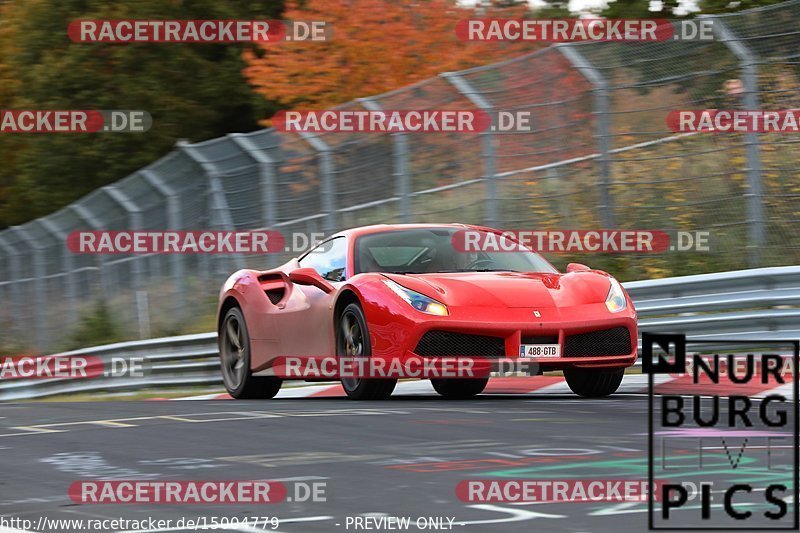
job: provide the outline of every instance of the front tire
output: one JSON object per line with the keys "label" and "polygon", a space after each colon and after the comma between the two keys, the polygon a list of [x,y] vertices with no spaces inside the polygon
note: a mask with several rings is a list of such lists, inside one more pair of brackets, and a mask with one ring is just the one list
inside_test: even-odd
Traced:
{"label": "front tire", "polygon": [[431,383],[436,392],[447,399],[469,399],[483,392],[488,383],[489,378],[479,378],[477,379],[431,379]]}
{"label": "front tire", "polygon": [[[343,310],[337,326],[336,343],[337,357],[371,357],[371,346],[365,316],[360,306],[356,303],[351,303]],[[397,383],[397,379],[370,379],[362,378],[342,378],[341,383],[348,397],[355,400],[384,400],[390,397]]]}
{"label": "front tire", "polygon": [[220,360],[224,385],[229,394],[236,399],[264,399],[273,398],[281,388],[282,380],[276,377],[265,376],[257,377],[252,375],[251,366],[251,351],[249,335],[243,314],[237,306],[227,311],[218,334]]}
{"label": "front tire", "polygon": [[624,373],[624,369],[603,370],[574,368],[564,370],[564,374],[567,384],[574,393],[582,397],[591,398],[597,398],[609,396],[617,391],[622,381]]}

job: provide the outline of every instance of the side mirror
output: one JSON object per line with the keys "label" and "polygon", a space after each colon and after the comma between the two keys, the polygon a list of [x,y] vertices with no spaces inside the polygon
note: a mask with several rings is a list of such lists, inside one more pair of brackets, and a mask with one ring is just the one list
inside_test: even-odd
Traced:
{"label": "side mirror", "polygon": [[333,292],[335,289],[332,284],[320,276],[318,272],[312,268],[309,267],[305,268],[300,268],[289,273],[289,278],[294,284],[313,286],[318,288],[327,294]]}
{"label": "side mirror", "polygon": [[577,263],[570,263],[567,265],[566,272],[568,273],[582,271],[587,271],[592,269],[590,267],[583,264]]}

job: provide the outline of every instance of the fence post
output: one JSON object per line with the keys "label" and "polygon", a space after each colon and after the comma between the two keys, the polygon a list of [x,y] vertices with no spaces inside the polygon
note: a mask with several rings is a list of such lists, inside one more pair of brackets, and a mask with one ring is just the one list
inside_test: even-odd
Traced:
{"label": "fence post", "polygon": [[[76,216],[92,228],[97,231],[105,229],[103,224],[86,208],[80,204],[72,204],[67,207],[74,212]],[[104,263],[106,263],[102,255],[96,255],[96,262],[101,280],[101,290],[103,299],[107,301],[113,289],[108,279],[108,273]]]}
{"label": "fence post", "polygon": [[226,135],[235,145],[257,163],[259,171],[259,183],[261,191],[262,221],[266,228],[272,228],[276,222],[275,194],[274,187],[275,167],[276,161],[262,150],[261,150],[247,137],[240,133],[234,133]]}
{"label": "fence post", "polygon": [[[104,192],[128,214],[129,224],[134,231],[143,229],[141,209],[126,195],[116,187],[109,185],[100,189]],[[141,261],[134,254],[131,260],[132,284],[134,292],[143,288],[143,275],[141,265]]]}
{"label": "fence post", "polygon": [[595,138],[597,143],[599,158],[598,158],[600,174],[598,185],[601,203],[599,207],[601,224],[606,228],[611,229],[615,227],[615,202],[610,190],[612,184],[610,162],[610,102],[608,82],[599,70],[590,63],[575,47],[568,44],[556,44],[557,48],[567,59],[592,85],[594,104],[594,113],[596,117]]}
{"label": "fence post", "polygon": [[338,229],[337,222],[336,200],[335,195],[333,152],[330,146],[315,134],[308,132],[300,132],[299,135],[318,153],[320,164],[320,170],[322,201],[322,208],[326,215],[323,229],[328,235]]}
{"label": "fence post", "polygon": [[[200,151],[185,140],[181,140],[176,143],[177,148],[198,164],[206,174],[208,181],[208,189],[211,200],[210,208],[214,222],[219,224],[223,228],[232,231],[236,230],[230,211],[220,177],[221,173],[216,165],[204,157]],[[243,259],[239,254],[235,254],[233,260],[238,270],[244,268],[244,263]]]}
{"label": "fence post", "polygon": [[[746,200],[748,235],[748,267],[753,268],[760,266],[760,248],[764,242],[764,227],[762,177],[762,169],[758,133],[749,131],[745,133],[745,142],[747,165],[748,186],[749,190],[746,196]],[[744,42],[737,38],[733,32],[723,21],[721,17],[700,15],[703,18],[710,19],[713,32],[738,59],[742,72],[742,81],[744,89],[743,102],[746,111],[755,111],[760,109],[760,105],[758,93],[758,57]]]}
{"label": "fence post", "polygon": [[57,240],[61,242],[63,271],[65,275],[65,293],[71,317],[74,317],[77,306],[77,274],[74,267],[74,258],[72,253],[67,246],[67,241],[68,233],[53,222],[45,217],[35,220],[47,232],[54,236]]}
{"label": "fence post", "polygon": [[[9,285],[9,292],[10,296],[9,301],[14,306],[19,305],[21,301],[19,288],[18,284],[21,277],[19,258],[19,252],[13,246],[9,245],[0,232],[0,247],[8,254],[9,262],[9,269],[10,273],[8,281]],[[21,322],[19,314],[14,311],[14,309],[10,309],[11,320],[15,330]],[[9,305],[6,307],[10,308],[13,306]]]}
{"label": "fence post", "polygon": [[[395,194],[399,199],[400,222],[407,223],[411,222],[410,205],[410,176],[408,170],[408,138],[406,133],[401,131],[390,133],[392,139],[393,155],[393,174],[395,185]],[[382,105],[369,98],[362,98],[357,101],[362,104],[364,108],[370,111],[383,111]]]}
{"label": "fence post", "polygon": [[[155,189],[165,200],[166,214],[168,229],[175,230],[184,230],[181,203],[179,193],[153,171],[145,169],[139,172],[143,179]],[[185,311],[185,280],[184,257],[177,253],[171,253],[169,257],[171,271],[175,288],[175,307],[179,317],[183,318]]]}
{"label": "fence post", "polygon": [[17,234],[21,240],[25,242],[33,254],[32,273],[34,288],[33,317],[35,332],[35,341],[36,347],[40,350],[46,350],[48,347],[48,336],[46,330],[46,318],[44,312],[44,307],[47,301],[46,295],[43,284],[46,283],[46,277],[43,253],[43,247],[20,226],[14,226],[8,229]]}
{"label": "fence post", "polygon": [[457,91],[470,101],[476,107],[489,114],[492,126],[488,129],[480,133],[482,141],[482,155],[484,162],[484,178],[486,182],[486,225],[493,227],[499,225],[497,202],[496,168],[494,138],[495,115],[493,106],[460,75],[456,72],[448,72],[440,75],[455,87]]}

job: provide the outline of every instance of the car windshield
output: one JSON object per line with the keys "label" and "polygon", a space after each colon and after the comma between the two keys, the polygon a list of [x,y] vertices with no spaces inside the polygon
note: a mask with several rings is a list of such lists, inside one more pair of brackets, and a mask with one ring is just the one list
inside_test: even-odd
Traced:
{"label": "car windshield", "polygon": [[[464,234],[464,230],[455,228],[426,228],[422,229],[394,230],[365,235],[358,238],[355,245],[355,273],[372,272],[415,274],[456,272],[478,272],[501,271],[524,272],[557,273],[557,270],[538,254],[525,249],[510,251],[499,250],[495,251],[489,247],[483,246],[481,251],[465,251],[465,246],[458,244],[465,241],[459,237]],[[482,230],[468,229],[470,233],[479,236],[478,242],[496,241],[498,236]]]}

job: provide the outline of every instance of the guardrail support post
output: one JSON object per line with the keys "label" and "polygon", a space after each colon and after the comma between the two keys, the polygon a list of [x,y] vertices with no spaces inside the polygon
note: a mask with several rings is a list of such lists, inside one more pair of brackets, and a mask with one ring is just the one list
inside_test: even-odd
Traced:
{"label": "guardrail support post", "polygon": [[492,130],[496,125],[496,116],[493,106],[477,91],[472,87],[470,83],[459,74],[454,72],[442,73],[441,76],[455,87],[457,91],[470,101],[475,106],[490,115],[492,127],[480,133],[482,141],[482,157],[484,161],[484,178],[486,182],[486,207],[485,224],[491,227],[496,227],[500,223],[497,204],[497,183],[495,153],[495,135]]}
{"label": "guardrail support post", "polygon": [[[745,135],[745,144],[747,163],[748,186],[749,190],[746,196],[748,236],[748,266],[752,268],[760,265],[760,249],[764,242],[764,225],[762,179],[762,168],[760,154],[759,137],[757,132],[747,131]],[[760,109],[758,89],[758,80],[757,55],[741,40],[737,37],[723,21],[720,16],[700,16],[711,20],[713,33],[739,60],[742,73],[742,80],[744,91],[742,100],[746,111],[756,111]]]}
{"label": "guardrail support post", "polygon": [[565,57],[590,83],[592,87],[594,102],[594,113],[596,118],[595,137],[598,149],[599,177],[598,186],[600,194],[600,221],[604,228],[611,229],[615,227],[615,202],[610,190],[612,183],[612,176],[610,164],[610,102],[608,82],[599,70],[590,63],[575,47],[568,44],[556,44],[557,48]]}

